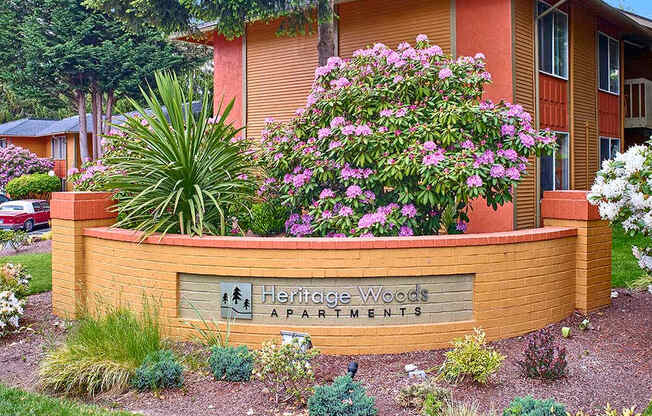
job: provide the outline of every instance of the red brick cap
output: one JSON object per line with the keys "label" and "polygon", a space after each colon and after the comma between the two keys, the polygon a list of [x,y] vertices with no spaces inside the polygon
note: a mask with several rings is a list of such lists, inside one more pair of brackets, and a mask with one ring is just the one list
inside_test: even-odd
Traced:
{"label": "red brick cap", "polygon": [[113,194],[108,192],[58,192],[52,194],[51,205],[51,218],[56,219],[75,220],[75,221],[113,218],[117,217],[117,213],[110,210],[115,203],[112,198]]}
{"label": "red brick cap", "polygon": [[[317,249],[342,250],[397,248],[423,248],[475,246],[518,243],[558,239],[577,235],[577,229],[560,227],[546,227],[534,229],[495,233],[405,237],[349,238],[301,238],[265,237],[221,237],[216,236],[194,237],[176,234],[168,234],[163,237],[157,234],[148,237],[142,242],[150,244],[199,247],[253,249],[289,249],[302,250]],[[106,227],[84,228],[84,236],[110,240],[132,242],[140,242],[143,233],[130,230]]]}
{"label": "red brick cap", "polygon": [[597,206],[590,204],[587,198],[589,192],[582,190],[569,190],[565,191],[545,191],[541,204],[541,214],[543,218],[556,219],[585,220],[597,220],[601,219]]}

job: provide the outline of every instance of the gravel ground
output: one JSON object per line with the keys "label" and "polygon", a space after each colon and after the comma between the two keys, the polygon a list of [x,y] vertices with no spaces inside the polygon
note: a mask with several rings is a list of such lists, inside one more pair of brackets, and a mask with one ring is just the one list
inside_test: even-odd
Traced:
{"label": "gravel ground", "polygon": [[[568,350],[569,376],[559,381],[546,382],[524,378],[514,363],[521,353],[524,345],[522,337],[497,342],[492,345],[508,357],[494,379],[486,387],[465,383],[452,387],[454,399],[475,404],[482,410],[502,410],[514,396],[530,394],[538,398],[552,397],[567,405],[569,411],[584,410],[594,413],[608,403],[617,408],[635,405],[642,411],[652,398],[652,294],[620,290],[620,296],[613,300],[612,306],[589,316],[594,329],[583,332],[577,329],[584,316],[575,315],[561,323],[552,326],[552,330]],[[307,415],[306,409],[292,409],[274,405],[272,400],[262,392],[263,386],[257,382],[243,383],[214,382],[209,376],[186,371],[184,388],[177,390],[163,391],[157,394],[129,392],[125,394],[106,394],[95,399],[96,403],[109,407],[120,408],[151,416],[234,415]],[[342,356],[323,356],[318,359],[317,378],[320,383],[330,381],[334,377],[345,372],[346,365],[353,360],[358,361],[360,367],[356,378],[364,383],[369,393],[376,397],[379,415],[416,415],[416,412],[400,408],[394,399],[401,386],[410,383],[402,369],[407,364],[415,364],[422,369],[437,367],[442,363],[445,350],[437,350],[396,355],[383,355],[348,357]],[[63,334],[59,319],[50,314],[50,293],[44,293],[30,297],[25,319],[28,329],[0,340],[0,381],[29,390],[35,390],[38,361],[42,358],[44,349]],[[560,338],[560,326],[573,327],[573,336],[568,339]]]}

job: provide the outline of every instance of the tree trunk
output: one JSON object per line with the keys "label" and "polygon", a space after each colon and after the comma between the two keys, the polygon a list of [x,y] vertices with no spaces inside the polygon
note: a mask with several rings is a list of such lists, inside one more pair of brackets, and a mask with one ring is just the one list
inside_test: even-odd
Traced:
{"label": "tree trunk", "polygon": [[[84,91],[80,89],[76,93],[77,99],[77,103],[79,118],[79,140],[80,156],[82,164],[91,159],[90,158],[88,148],[87,124],[86,111],[86,95]],[[74,158],[73,164],[76,165],[76,158]]]}
{"label": "tree trunk", "polygon": [[98,133],[98,117],[97,94],[97,90],[95,85],[91,89],[91,103],[92,123],[93,127],[92,138],[92,146],[93,160],[97,160],[98,156],[98,145],[97,147],[98,139],[97,141]]}
{"label": "tree trunk", "polygon": [[318,53],[319,65],[322,66],[326,65],[329,57],[335,56],[335,21],[334,4],[335,0],[319,0],[318,9],[318,33],[319,37],[318,46]]}
{"label": "tree trunk", "polygon": [[104,126],[104,135],[108,135],[111,129],[112,116],[113,106],[116,100],[114,94],[114,90],[109,90],[107,93],[106,106]]}

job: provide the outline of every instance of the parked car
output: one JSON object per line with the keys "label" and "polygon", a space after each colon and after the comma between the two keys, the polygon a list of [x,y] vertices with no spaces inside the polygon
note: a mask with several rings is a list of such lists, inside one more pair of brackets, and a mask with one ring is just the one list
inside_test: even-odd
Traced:
{"label": "parked car", "polygon": [[8,230],[16,230],[21,229],[27,232],[32,231],[36,226],[48,224],[50,219],[50,207],[48,202],[44,200],[18,200],[5,202],[0,204],[0,229]]}

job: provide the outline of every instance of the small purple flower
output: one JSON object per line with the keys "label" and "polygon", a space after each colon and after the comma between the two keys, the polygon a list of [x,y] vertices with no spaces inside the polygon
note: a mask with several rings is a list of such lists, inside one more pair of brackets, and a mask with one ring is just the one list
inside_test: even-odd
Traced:
{"label": "small purple flower", "polygon": [[350,135],[354,134],[356,130],[356,127],[353,125],[347,125],[342,128],[342,134],[349,136]]}
{"label": "small purple flower", "polygon": [[355,185],[352,185],[347,188],[346,193],[347,197],[350,198],[354,198],[361,195],[362,194],[362,190],[359,186]]}
{"label": "small purple flower", "polygon": [[330,125],[331,128],[334,128],[338,126],[344,125],[346,121],[344,117],[336,117],[331,120]]}
{"label": "small purple flower", "polygon": [[467,228],[467,224],[465,222],[461,221],[459,221],[456,225],[456,230],[462,232],[466,232]]}
{"label": "small purple flower", "polygon": [[424,150],[431,151],[435,150],[436,146],[436,144],[432,141],[427,141],[423,143]]}
{"label": "small purple flower", "polygon": [[347,217],[353,214],[353,209],[347,206],[342,206],[339,211],[338,213],[340,216]]}
{"label": "small purple flower", "polygon": [[333,216],[331,211],[329,210],[324,210],[322,213],[322,219],[329,219]]}
{"label": "small purple flower", "polygon": [[367,200],[370,201],[374,201],[376,198],[376,196],[372,191],[368,190],[366,191],[364,191],[364,195]]}
{"label": "small purple flower", "polygon": [[483,181],[479,175],[473,175],[466,179],[466,184],[471,188],[475,187],[479,187],[483,185]]}
{"label": "small purple flower", "polygon": [[319,196],[320,199],[324,199],[331,198],[335,196],[334,192],[329,188],[326,188],[322,190]]}
{"label": "small purple flower", "polygon": [[507,124],[505,124],[501,126],[501,134],[504,136],[512,136],[514,135],[516,130],[515,126]]}
{"label": "small purple flower", "polygon": [[393,114],[394,113],[393,110],[389,109],[384,109],[386,110],[381,110],[380,115],[383,117],[391,117]]}
{"label": "small purple flower", "polygon": [[341,147],[342,145],[343,144],[339,141],[331,141],[333,142],[329,143],[329,150],[330,150]]}
{"label": "small purple flower", "polygon": [[408,226],[401,226],[398,235],[402,237],[413,236],[414,234],[413,229]]}
{"label": "small purple flower", "polygon": [[404,80],[404,77],[399,75],[396,75],[393,80],[394,83],[398,83]]}
{"label": "small purple flower", "polygon": [[445,67],[440,70],[438,75],[439,79],[443,79],[442,80],[450,77],[453,75],[452,71],[447,67]]}
{"label": "small purple flower", "polygon": [[400,118],[406,115],[407,113],[407,109],[405,108],[401,108],[395,112],[395,117]]}
{"label": "small purple flower", "polygon": [[412,204],[407,204],[402,207],[401,212],[403,216],[405,216],[409,218],[413,218],[416,216],[417,212],[416,207]]}
{"label": "small purple flower", "polygon": [[428,36],[424,34],[419,34],[418,36],[417,34],[416,41],[419,42],[427,42],[428,40]]}
{"label": "small purple flower", "polygon": [[318,134],[318,138],[321,139],[327,137],[331,135],[331,129],[326,127],[324,128],[319,129]]}
{"label": "small purple flower", "polygon": [[491,177],[498,178],[503,177],[505,174],[505,167],[499,164],[496,164],[491,167],[490,172]]}
{"label": "small purple flower", "polygon": [[423,164],[426,166],[432,166],[437,164],[445,159],[445,157],[442,150],[441,149],[437,151],[437,152],[425,155],[423,159]]}
{"label": "small purple flower", "polygon": [[465,149],[472,150],[476,149],[474,143],[470,140],[466,139],[468,140],[466,140],[460,144],[461,147]]}
{"label": "small purple flower", "polygon": [[531,135],[524,133],[519,133],[519,138],[522,144],[527,148],[529,148],[535,144],[535,140]]}
{"label": "small purple flower", "polygon": [[351,83],[347,78],[343,77],[339,78],[339,79],[331,81],[331,86],[332,86],[336,89],[341,89],[351,85]]}
{"label": "small purple flower", "polygon": [[506,176],[511,179],[514,180],[519,180],[521,175],[520,174],[519,170],[515,167],[511,167],[506,170]]}
{"label": "small purple flower", "polygon": [[366,124],[363,124],[356,127],[355,134],[358,136],[367,136],[372,134],[372,131],[370,127]]}

